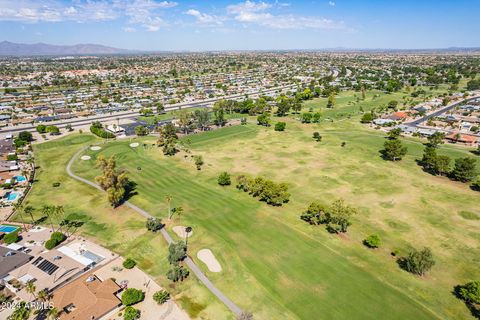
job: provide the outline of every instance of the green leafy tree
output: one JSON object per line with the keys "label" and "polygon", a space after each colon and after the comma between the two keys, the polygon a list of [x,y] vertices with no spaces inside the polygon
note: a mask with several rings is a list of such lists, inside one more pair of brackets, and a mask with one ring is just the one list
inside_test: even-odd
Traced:
{"label": "green leafy tree", "polygon": [[459,158],[455,160],[454,168],[451,173],[452,178],[458,181],[465,182],[469,182],[475,179],[476,175],[476,159],[469,157]]}
{"label": "green leafy tree", "polygon": [[346,233],[347,229],[351,224],[351,218],[357,214],[357,210],[354,208],[345,204],[344,200],[340,199],[335,201],[330,207],[327,212],[327,228],[330,232],[337,233]]}
{"label": "green leafy tree", "polygon": [[173,265],[178,265],[184,258],[185,260],[187,248],[185,242],[181,241],[179,241],[175,243],[171,243],[169,246],[169,254],[168,259],[169,263]]}
{"label": "green leafy tree", "polygon": [[168,279],[174,282],[182,281],[186,279],[189,275],[189,271],[183,267],[181,266],[173,265],[168,271],[166,276],[167,276]]}
{"label": "green leafy tree", "polygon": [[444,143],[445,135],[445,133],[441,132],[436,132],[427,138],[428,142],[428,145],[434,148],[437,148],[439,145]]}
{"label": "green leafy tree", "polygon": [[142,125],[138,125],[140,126],[136,126],[134,130],[135,130],[135,134],[138,136],[145,136],[149,134],[149,132],[148,128]]}
{"label": "green leafy tree", "polygon": [[225,116],[225,111],[222,105],[218,103],[218,101],[213,105],[214,123],[215,125],[223,127],[226,123]]}
{"label": "green leafy tree", "polygon": [[334,107],[336,103],[335,96],[334,94],[330,94],[328,97],[327,106],[327,108],[332,108]]}
{"label": "green leafy tree", "polygon": [[460,286],[459,285],[456,289],[457,295],[463,300],[468,303],[471,303],[480,304],[480,281],[472,281]]}
{"label": "green leafy tree", "polygon": [[123,170],[116,169],[116,161],[114,156],[110,157],[107,161],[102,155],[97,158],[97,167],[101,169],[102,173],[101,175],[96,177],[96,182],[100,185],[102,189],[106,191],[108,196],[108,200],[113,207],[118,207],[124,199],[126,195],[126,189],[129,184],[129,180],[127,176],[127,172]]}
{"label": "green leafy tree", "polygon": [[312,122],[313,114],[309,112],[305,112],[307,113],[302,113],[300,119],[301,122],[304,123],[310,123]]}
{"label": "green leafy tree", "polygon": [[268,113],[265,112],[263,113],[257,117],[257,124],[263,126],[270,126],[270,117]]}
{"label": "green leafy tree", "polygon": [[391,140],[386,140],[384,144],[384,150],[382,150],[383,155],[385,159],[393,161],[397,161],[403,159],[401,158],[407,154],[407,147],[403,146],[402,142],[398,139],[389,139]]}
{"label": "green leafy tree", "polygon": [[328,220],[327,215],[328,207],[324,205],[321,203],[315,201],[311,203],[305,212],[304,211],[300,217],[300,218],[305,221],[313,225],[317,225],[325,223]]}
{"label": "green leafy tree", "polygon": [[435,261],[432,254],[431,250],[429,248],[425,248],[420,251],[413,249],[409,252],[407,256],[401,260],[401,266],[407,271],[411,273],[419,275],[423,275],[431,269],[435,265]]}

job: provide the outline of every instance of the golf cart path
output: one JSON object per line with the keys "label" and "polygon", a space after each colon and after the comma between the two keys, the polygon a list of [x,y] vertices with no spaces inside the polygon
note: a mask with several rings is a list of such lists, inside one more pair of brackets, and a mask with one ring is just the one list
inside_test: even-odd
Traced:
{"label": "golf cart path", "polygon": [[[200,269],[188,255],[185,260],[184,260],[189,268],[202,283],[223,303],[236,315],[238,315],[243,311],[233,302],[215,286]],[[103,192],[105,192],[100,186],[88,180],[83,178],[76,175],[72,172],[71,167],[74,162],[82,152],[83,152],[90,146],[88,146],[81,149],[72,157],[68,163],[66,168],[67,174],[71,177]],[[123,203],[146,218],[154,217],[146,211],[128,201]],[[165,228],[163,228],[159,231],[167,242],[169,244],[174,242],[172,238]]]}

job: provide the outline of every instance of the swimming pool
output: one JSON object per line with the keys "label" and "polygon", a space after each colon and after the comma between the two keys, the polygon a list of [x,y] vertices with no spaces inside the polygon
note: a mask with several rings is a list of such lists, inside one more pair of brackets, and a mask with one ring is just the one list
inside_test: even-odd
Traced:
{"label": "swimming pool", "polygon": [[18,182],[22,182],[26,181],[26,177],[22,176],[15,176],[14,179]]}
{"label": "swimming pool", "polygon": [[0,232],[7,233],[7,234],[15,231],[20,228],[16,226],[6,225],[2,225],[4,224],[0,225]]}
{"label": "swimming pool", "polygon": [[10,192],[9,194],[8,192],[7,199],[9,201],[14,201],[18,198],[19,194],[18,192]]}

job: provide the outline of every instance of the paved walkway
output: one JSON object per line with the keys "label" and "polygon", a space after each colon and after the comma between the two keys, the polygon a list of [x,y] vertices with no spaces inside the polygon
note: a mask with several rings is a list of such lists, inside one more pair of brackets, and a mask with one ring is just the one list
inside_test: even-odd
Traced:
{"label": "paved walkway", "polygon": [[[223,303],[236,315],[238,315],[243,311],[214,285],[194,262],[188,255],[184,261],[190,269],[201,282]],[[90,146],[87,146],[78,151],[70,160],[67,165],[66,170],[68,175],[73,178],[77,180],[87,184],[103,192],[105,192],[100,186],[88,180],[78,176],[73,173],[71,169],[71,166],[81,153],[82,153]],[[154,217],[146,211],[135,205],[127,201],[123,203],[146,218]],[[168,244],[174,242],[172,238],[165,228],[162,228],[160,231],[162,235]]]}

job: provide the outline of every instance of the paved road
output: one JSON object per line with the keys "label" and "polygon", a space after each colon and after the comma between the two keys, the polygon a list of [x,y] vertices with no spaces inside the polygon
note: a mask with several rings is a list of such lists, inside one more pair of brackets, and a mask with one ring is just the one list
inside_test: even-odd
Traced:
{"label": "paved road", "polygon": [[[238,315],[243,311],[233,302],[215,286],[200,269],[194,262],[191,258],[187,256],[185,260],[186,264],[195,275],[214,295],[232,311],[236,315]],[[73,178],[77,180],[87,184],[103,192],[105,191],[98,185],[88,180],[83,178],[76,175],[72,172],[71,167],[73,163],[78,157],[82,153],[88,148],[88,146],[78,151],[70,160],[67,165],[66,170],[68,175]],[[146,218],[154,217],[146,211],[135,205],[127,201],[125,204],[126,205],[140,214]],[[172,238],[165,228],[162,228],[160,231],[162,235],[168,244],[174,242]]]}
{"label": "paved road", "polygon": [[419,119],[406,123],[405,124],[407,125],[416,127],[422,123],[432,118],[440,116],[440,115],[449,111],[457,106],[462,103],[470,101],[476,99],[480,97],[479,95],[476,95],[476,96],[456,102],[429,114]]}
{"label": "paved road", "polygon": [[[243,97],[247,95],[252,98],[257,97],[261,94],[266,94],[275,92],[279,90],[286,90],[295,88],[297,85],[287,85],[285,86],[277,87],[265,90],[257,91],[246,94],[245,93],[216,98],[212,98],[203,100],[173,104],[165,107],[165,111],[172,111],[181,109],[196,108],[194,107],[204,106],[211,107],[216,101],[226,99],[234,99]],[[81,119],[77,118],[64,120],[45,122],[46,125],[55,125],[60,128],[64,128],[69,124],[73,126],[87,125],[95,121],[108,121],[127,118],[134,118],[139,116],[139,110],[135,111],[130,111],[105,115],[98,115]],[[1,133],[8,134],[23,131],[36,132],[36,127],[38,124],[33,125],[21,125],[17,127],[6,127],[1,130]]]}

